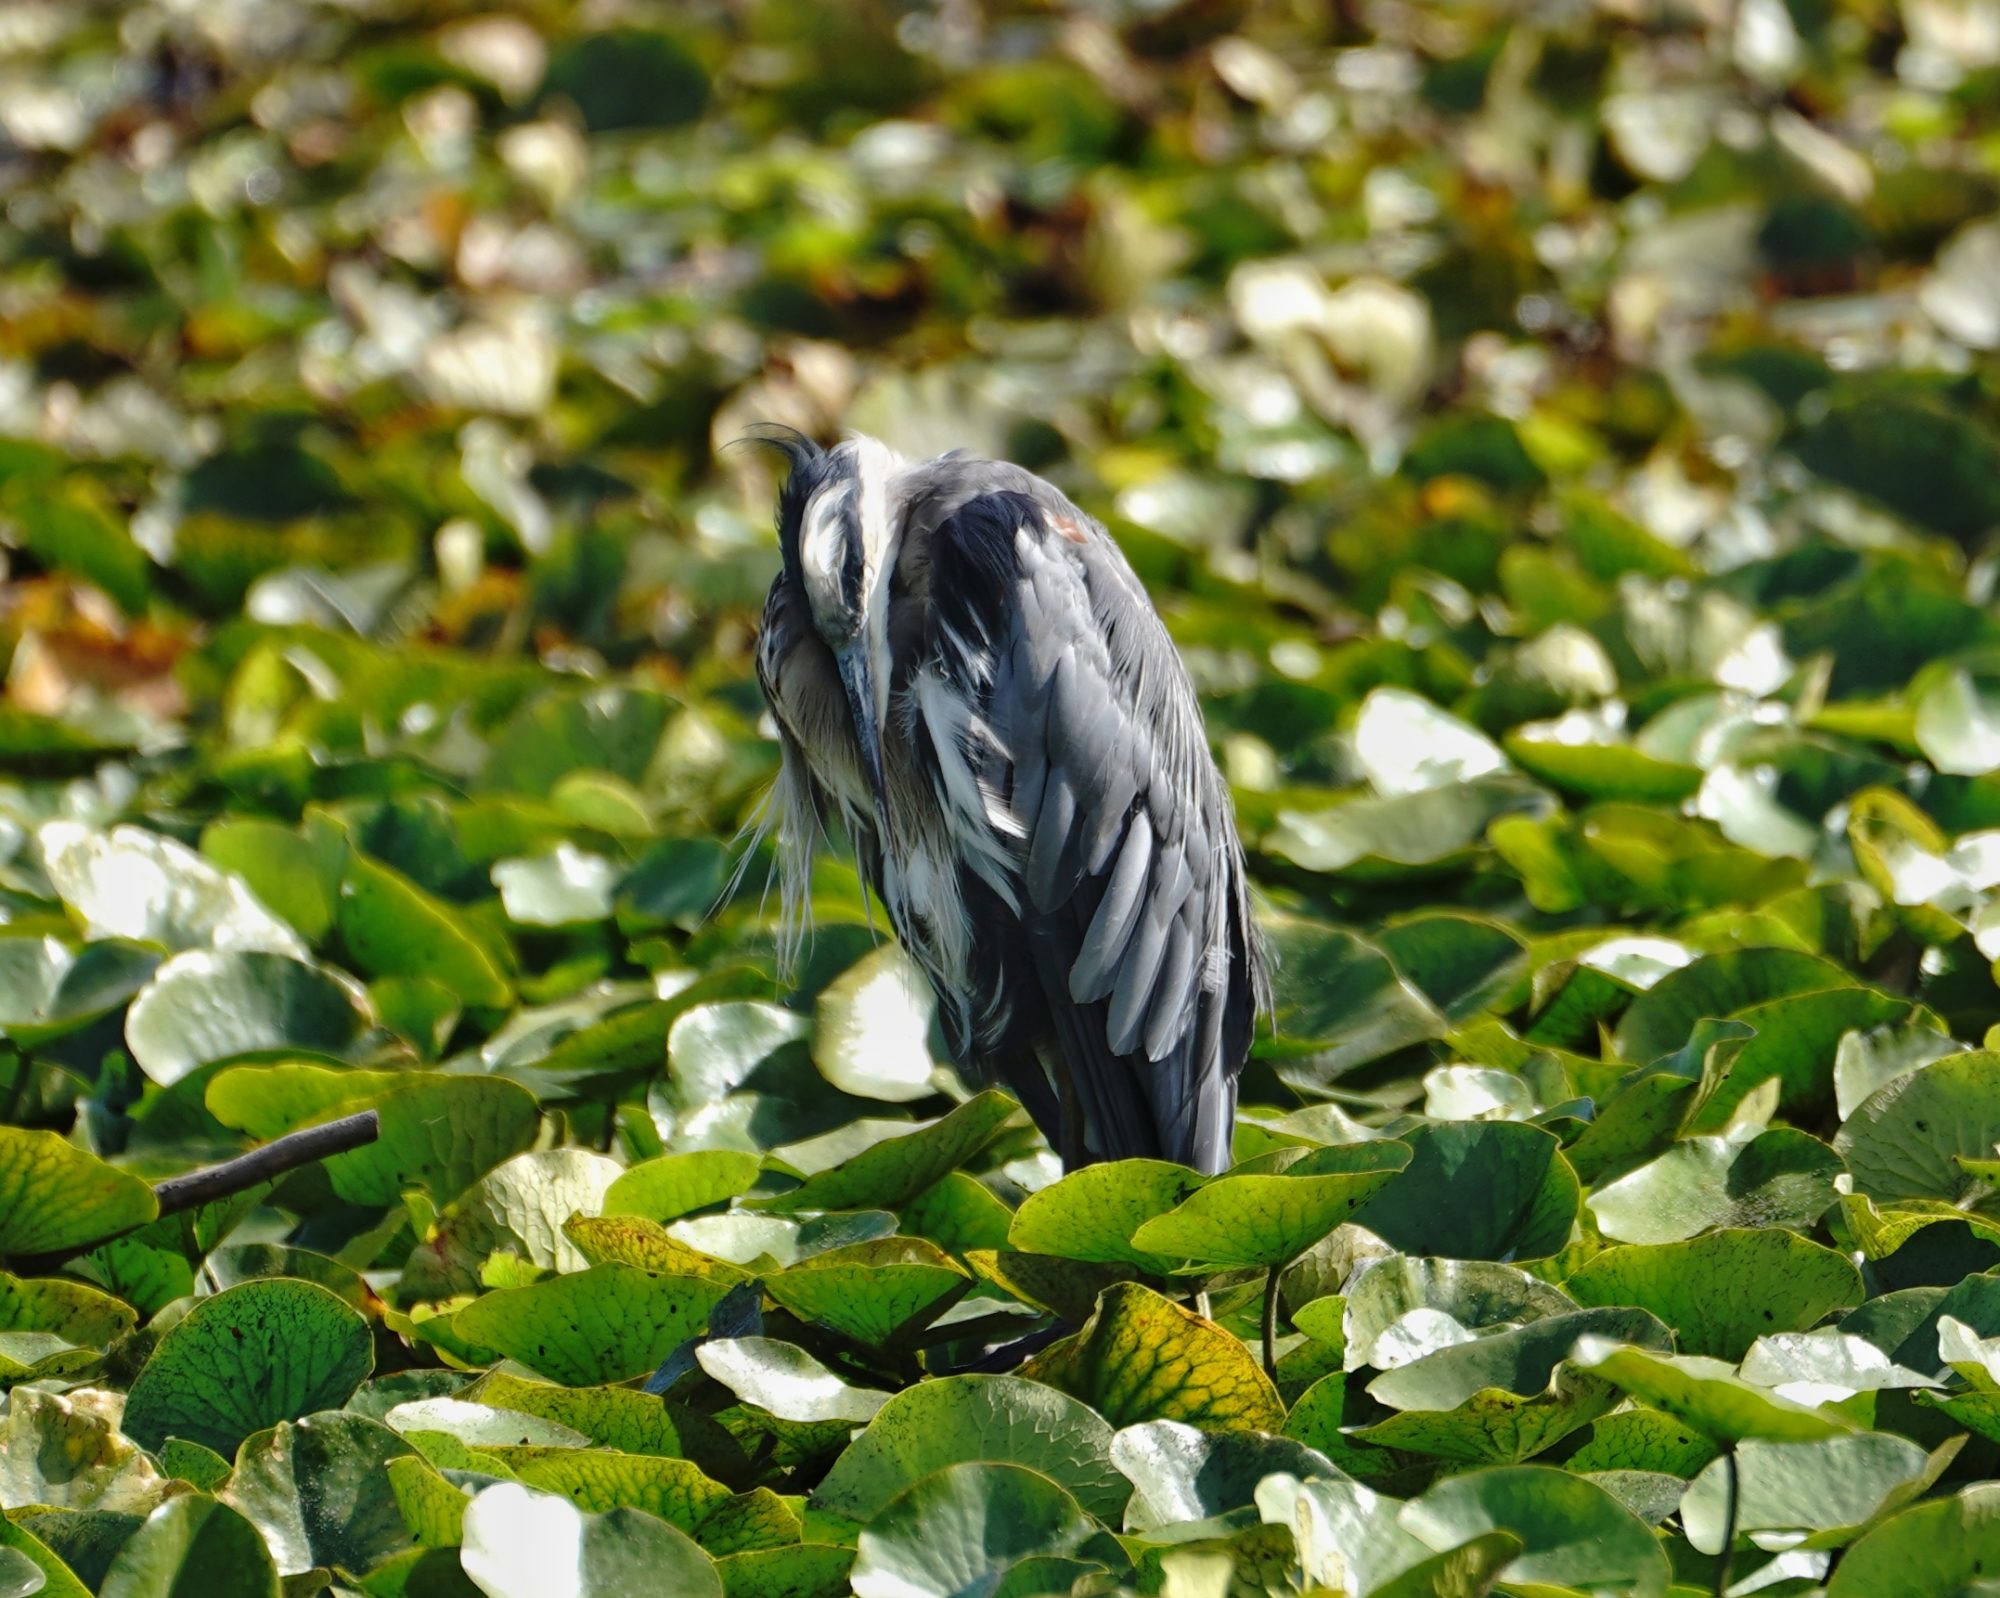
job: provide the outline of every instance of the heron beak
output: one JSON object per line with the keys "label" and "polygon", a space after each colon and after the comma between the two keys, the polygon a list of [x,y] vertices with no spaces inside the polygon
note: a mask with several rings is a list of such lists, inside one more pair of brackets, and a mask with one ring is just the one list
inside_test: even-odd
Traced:
{"label": "heron beak", "polygon": [[864,640],[859,640],[835,653],[840,675],[850,704],[855,732],[865,774],[871,790],[883,850],[889,850],[892,838],[873,670]]}

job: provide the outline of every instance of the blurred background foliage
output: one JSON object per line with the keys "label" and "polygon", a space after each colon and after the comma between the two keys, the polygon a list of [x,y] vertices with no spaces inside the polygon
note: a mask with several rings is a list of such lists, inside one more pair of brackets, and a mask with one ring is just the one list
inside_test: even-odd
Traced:
{"label": "blurred background foliage", "polygon": [[[29,829],[51,816],[145,822],[194,844],[218,818],[323,816],[494,943],[504,996],[554,1002],[636,971],[762,959],[756,892],[711,921],[734,836],[772,770],[748,659],[773,549],[770,460],[730,444],[757,420],[1007,455],[1046,473],[1112,527],[1155,592],[1202,691],[1270,906],[1375,929],[1418,910],[1490,909],[1493,942],[1463,919],[1293,961],[1274,1055],[1313,1061],[1260,1086],[1277,1103],[1376,1059],[1389,1097],[1416,1093],[1408,1048],[1444,1036],[1426,950],[1536,974],[1538,1006],[1617,924],[1674,932],[1667,965],[1745,942],[1796,946],[1905,978],[1975,1041],[2000,1015],[1986,963],[1988,870],[1961,866],[1936,893],[1897,879],[1901,849],[1942,860],[1952,835],[2000,823],[2000,670],[1989,537],[2000,513],[2000,9],[1989,0],[1479,3],[607,3],[485,11],[396,0],[0,7],[0,642],[10,895],[24,927],[55,898]],[[419,1054],[476,1041],[506,1006],[394,990]],[[306,937],[374,979],[396,974],[309,904]],[[209,841],[276,903],[287,875],[249,845]],[[852,873],[825,868],[823,921],[861,921]],[[1589,1051],[1604,1004],[1547,1031]],[[829,937],[821,980],[866,943]],[[1358,1039],[1350,977],[1376,998]],[[530,863],[509,896],[496,861]]]}

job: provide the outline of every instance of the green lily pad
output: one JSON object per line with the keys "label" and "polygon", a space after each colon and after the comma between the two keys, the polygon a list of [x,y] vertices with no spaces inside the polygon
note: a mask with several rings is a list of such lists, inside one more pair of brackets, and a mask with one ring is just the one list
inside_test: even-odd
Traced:
{"label": "green lily pad", "polygon": [[219,869],[182,844],[147,829],[127,825],[98,833],[72,821],[46,823],[36,835],[44,867],[57,895],[82,922],[90,939],[122,938],[169,949],[261,950],[303,958],[307,950],[296,932],[262,904],[241,879]]}
{"label": "green lily pad", "polygon": [[1431,912],[1399,920],[1386,926],[1375,940],[1400,973],[1413,983],[1447,1019],[1466,1019],[1490,1007],[1503,1009],[1506,996],[1525,981],[1526,951],[1522,937],[1502,923],[1454,913]]}
{"label": "green lily pad", "polygon": [[812,1175],[791,1192],[752,1202],[757,1209],[791,1215],[804,1210],[838,1210],[871,1207],[891,1208],[916,1196],[975,1155],[1019,1109],[1011,1098],[987,1089],[933,1123],[900,1137],[886,1139],[831,1168]]}
{"label": "green lily pad", "polygon": [[332,969],[268,951],[192,951],[178,955],[161,966],[130,1006],[126,1020],[126,1040],[135,1061],[157,1084],[170,1085],[208,1062],[257,1051],[286,1049],[340,1057],[352,1049],[373,1020],[366,993],[355,982]]}
{"label": "green lily pad", "polygon": [[439,984],[470,1008],[506,1008],[514,994],[508,973],[489,940],[475,935],[462,913],[388,865],[352,851],[339,890],[336,929],[343,949],[356,968],[369,976],[424,977]]}
{"label": "green lily pad", "polygon": [[152,1220],[159,1207],[148,1185],[49,1132],[0,1126],[0,1255],[54,1254],[69,1251]]}
{"label": "green lily pad", "polygon": [[443,1212],[433,1233],[413,1250],[402,1275],[401,1292],[407,1300],[438,1299],[479,1290],[481,1266],[495,1253],[509,1253],[539,1268],[578,1271],[588,1262],[562,1229],[572,1214],[596,1214],[622,1169],[610,1158],[585,1150],[564,1147],[514,1156],[478,1180]]}
{"label": "green lily pad", "polygon": [[798,1346],[769,1337],[709,1338],[695,1350],[702,1369],[746,1403],[782,1421],[803,1425],[865,1422],[872,1419],[888,1400],[886,1392],[850,1385]]}
{"label": "green lily pad", "polygon": [[490,875],[509,919],[519,925],[534,927],[564,927],[608,919],[623,869],[611,858],[562,842],[547,852],[496,861]]}
{"label": "green lily pad", "polygon": [[[46,1558],[45,1571],[50,1577],[50,1589],[81,1593],[101,1588],[117,1556],[144,1523],[144,1514],[112,1511],[30,1510],[20,1517],[32,1524],[33,1532],[9,1529],[0,1533],[0,1538],[38,1563]],[[65,1584],[61,1577],[67,1576],[74,1587]]]}
{"label": "green lily pad", "polygon": [[1404,1527],[1439,1552],[1455,1548],[1476,1537],[1502,1530],[1521,1540],[1523,1552],[1507,1566],[1508,1581],[1522,1585],[1577,1588],[1612,1587],[1640,1598],[1665,1594],[1671,1572],[1667,1556],[1652,1530],[1601,1488],[1580,1477],[1544,1466],[1518,1465],[1483,1470],[1445,1479],[1403,1508],[1398,1517]]}
{"label": "green lily pad", "polygon": [[823,1076],[841,1090],[865,1098],[904,1103],[936,1092],[929,1040],[936,1000],[924,975],[899,945],[886,945],[870,953],[824,988],[816,1001],[812,1048],[813,1059]]}
{"label": "green lily pad", "polygon": [[30,1048],[79,1029],[125,1004],[149,979],[161,960],[158,951],[124,940],[103,940],[74,949],[54,937],[26,935],[0,938],[0,1035]]}
{"label": "green lily pad", "polygon": [[1707,1132],[1722,1130],[1742,1100],[1763,1081],[1775,1079],[1780,1084],[1779,1113],[1798,1121],[1809,1122],[1833,1103],[1835,1065],[1841,1038],[1850,1031],[1865,1030],[1925,1014],[1903,1000],[1855,984],[1840,988],[1792,995],[1740,1009],[1733,1018],[1752,1028],[1755,1034],[1735,1056],[1726,1078],[1707,1096],[1691,1123],[1693,1130]]}
{"label": "green lily pad", "polygon": [[1974,1592],[2000,1563],[2000,1486],[1980,1483],[1950,1497],[1905,1508],[1867,1532],[1846,1551],[1827,1586],[1828,1598],[1919,1598],[1920,1594]]}
{"label": "green lily pad", "polygon": [[1551,1133],[1520,1122],[1434,1122],[1413,1128],[1403,1138],[1413,1152],[1407,1167],[1362,1207],[1353,1219],[1404,1253],[1470,1259],[1534,1259],[1555,1253],[1567,1243],[1580,1197],[1579,1185]]}
{"label": "green lily pad", "polygon": [[1212,1431],[1281,1430],[1285,1413],[1269,1381],[1242,1340],[1136,1283],[1106,1288],[1092,1317],[1075,1335],[1050,1347],[1022,1368],[1022,1375],[1047,1382],[1090,1405],[1118,1428],[1150,1420],[1178,1420]]}
{"label": "green lily pad", "polygon": [[1623,1472],[1667,1475],[1685,1482],[1718,1453],[1715,1445],[1706,1435],[1659,1410],[1635,1405],[1593,1421],[1582,1444],[1566,1457],[1566,1467],[1579,1474]]}
{"label": "green lily pad", "polygon": [[0,1331],[27,1331],[52,1333],[73,1344],[103,1347],[131,1330],[137,1318],[132,1309],[114,1297],[82,1283],[54,1278],[21,1279],[0,1271]]}
{"label": "green lily pad", "polygon": [[764,1280],[766,1294],[801,1319],[872,1348],[890,1345],[924,1328],[961,1299],[974,1283],[970,1275],[930,1242],[900,1237],[858,1244],[816,1255]]}
{"label": "green lily pad", "polygon": [[1586,1309],[1537,1319],[1528,1325],[1446,1346],[1378,1376],[1367,1389],[1371,1399],[1402,1412],[1357,1433],[1365,1441],[1384,1447],[1474,1463],[1520,1463],[1612,1409],[1622,1396],[1611,1382],[1566,1363],[1580,1337],[1593,1335],[1660,1350],[1671,1349],[1670,1329],[1641,1309]]}
{"label": "green lily pad", "polygon": [[1708,955],[1666,976],[1635,999],[1618,1026],[1614,1042],[1619,1057],[1642,1065],[1681,1048],[1700,1019],[1729,1016],[1790,994],[1851,987],[1854,979],[1832,962],[1794,949],[1755,948]]}
{"label": "green lily pad", "polygon": [[[1447,1317],[1466,1332],[1531,1322],[1576,1310],[1576,1303],[1557,1288],[1515,1267],[1491,1261],[1416,1258],[1396,1253],[1366,1265],[1356,1274],[1345,1297],[1341,1325],[1348,1369],[1373,1365],[1386,1370],[1392,1362],[1382,1346],[1384,1338],[1403,1325],[1413,1312],[1430,1311]],[[1293,1318],[1305,1330],[1301,1313]]]}
{"label": "green lily pad", "polygon": [[230,1456],[251,1433],[344,1404],[374,1365],[371,1339],[363,1316],[326,1289],[308,1282],[276,1278],[247,1282],[201,1301],[166,1333],[130,1387],[123,1428],[145,1447],[156,1448],[170,1436],[180,1436]]}
{"label": "green lily pad", "polygon": [[717,1568],[723,1579],[727,1598],[845,1598],[850,1591],[850,1572],[856,1555],[854,1549],[831,1544],[807,1542],[792,1546],[743,1552],[717,1558]]}
{"label": "green lily pad", "polygon": [[1132,1239],[1139,1227],[1173,1209],[1200,1188],[1204,1179],[1186,1167],[1164,1161],[1129,1159],[1088,1165],[1030,1196],[1016,1211],[1007,1237],[1010,1249],[1100,1264],[1130,1266],[1163,1274],[1176,1263],[1137,1246]]}
{"label": "green lily pad", "polygon": [[1081,1322],[1093,1312],[1099,1295],[1113,1284],[1130,1281],[1145,1273],[1135,1266],[1082,1261],[1065,1256],[1003,1249],[974,1249],[966,1257],[966,1263],[982,1278],[1019,1302],[1040,1307],[1072,1323]]}
{"label": "green lily pad", "polygon": [[726,1283],[696,1277],[655,1275],[623,1264],[604,1264],[524,1286],[490,1292],[455,1312],[453,1331],[477,1346],[496,1350],[543,1374],[570,1385],[583,1386],[615,1382],[650,1373],[683,1342],[705,1330],[709,1313],[729,1290]]}
{"label": "green lily pad", "polygon": [[467,1393],[482,1404],[552,1421],[582,1434],[592,1445],[628,1453],[688,1459],[702,1465],[711,1474],[734,1481],[742,1456],[727,1432],[709,1418],[635,1389],[614,1386],[564,1387],[495,1371],[481,1378]]}
{"label": "green lily pad", "polygon": [[1258,1038],[1258,1052],[1284,1061],[1315,1079],[1329,1081],[1348,1069],[1443,1035],[1449,1024],[1383,953],[1344,929],[1292,918],[1266,920],[1264,931],[1274,955],[1274,1017],[1271,1032]]}
{"label": "green lily pad", "polygon": [[1834,1085],[1837,1117],[1844,1121],[1880,1087],[1947,1054],[1960,1052],[1963,1046],[1945,1034],[1914,1022],[1901,1025],[1891,1025],[1845,1034],[1837,1044],[1834,1067]]}
{"label": "green lily pad", "polygon": [[1688,1353],[1738,1361],[1763,1333],[1807,1329],[1833,1310],[1857,1305],[1863,1295],[1859,1273],[1844,1256],[1791,1232],[1770,1228],[1721,1230],[1682,1242],[1612,1247],[1593,1257],[1565,1280],[1565,1290],[1583,1305],[1634,1305],[1650,1310],[1675,1329],[1680,1346]]}
{"label": "green lily pad", "polygon": [[968,1461],[1016,1464],[1036,1471],[1063,1485],[1086,1511],[1114,1524],[1123,1513],[1132,1486],[1112,1464],[1113,1429],[1090,1408],[1056,1388],[1015,1376],[966,1374],[924,1381],[893,1396],[841,1455],[813,1493],[813,1506],[866,1524],[894,1498],[937,1469]]}
{"label": "green lily pad", "polygon": [[693,1598],[722,1598],[724,1587],[712,1561],[687,1535],[661,1519],[637,1510],[619,1508],[603,1514],[588,1514],[556,1494],[538,1492],[519,1483],[502,1482],[477,1493],[465,1511],[460,1559],[466,1574],[487,1598],[548,1598],[549,1593],[671,1592]]}
{"label": "green lily pad", "polygon": [[757,1487],[725,1498],[705,1516],[696,1532],[696,1540],[717,1559],[735,1553],[798,1545],[803,1537],[803,1519],[791,1503],[768,1487]]}
{"label": "green lily pad", "polygon": [[756,1180],[762,1164],[757,1155],[735,1150],[711,1149],[664,1155],[631,1167],[615,1180],[602,1196],[605,1216],[632,1215],[663,1222],[724,1202],[749,1190]]}
{"label": "green lily pad", "polygon": [[345,853],[335,838],[309,836],[276,822],[245,816],[230,816],[211,823],[201,835],[201,854],[220,870],[240,878],[259,899],[309,942],[317,944],[333,925],[338,884]]}
{"label": "green lily pad", "polygon": [[1835,1137],[1834,1147],[1849,1164],[1856,1192],[1878,1200],[1935,1199],[1957,1204],[1973,1192],[1977,1180],[1958,1160],[1989,1158],[2000,1139],[2000,1056],[1981,1051],[1946,1055],[1889,1081],[1854,1110]]}
{"label": "green lily pad", "polygon": [[559,1494],[587,1513],[603,1513],[619,1507],[637,1509],[656,1516],[692,1536],[710,1513],[732,1497],[730,1491],[687,1460],[617,1454],[612,1451],[563,1447],[520,1462],[518,1478],[530,1487]]}
{"label": "green lily pad", "polygon": [[1281,1175],[1225,1175],[1197,1189],[1172,1210],[1144,1222],[1130,1237],[1134,1253],[1183,1260],[1182,1270],[1198,1272],[1231,1267],[1266,1267],[1287,1263],[1348,1219],[1412,1159],[1408,1144],[1385,1140],[1314,1150],[1284,1167]]}
{"label": "green lily pad", "polygon": [[876,1515],[861,1534],[850,1583],[857,1598],[954,1598],[969,1591],[997,1592],[1008,1571],[1035,1556],[1074,1554],[1100,1529],[1056,1482],[1018,1465],[971,1461],[948,1466],[922,1479]]}
{"label": "green lily pad", "polygon": [[401,1402],[388,1409],[382,1423],[401,1436],[431,1442],[440,1434],[460,1441],[469,1448],[493,1453],[506,1448],[583,1448],[590,1440],[582,1433],[559,1422],[453,1396],[434,1396]]}
{"label": "green lily pad", "polygon": [[1523,770],[1559,789],[1593,800],[1625,800],[1674,805],[1692,796],[1701,786],[1703,774],[1699,767],[1658,757],[1629,744],[1573,742],[1524,728],[1509,733],[1503,741],[1507,753]]}
{"label": "green lily pad", "polygon": [[1247,1432],[1207,1433],[1177,1421],[1154,1421],[1128,1427],[1117,1433],[1111,1443],[1111,1461],[1131,1482],[1133,1494],[1125,1515],[1127,1531],[1158,1533],[1186,1523],[1202,1522],[1254,1504],[1257,1485],[1276,1471],[1305,1476],[1333,1476],[1336,1470],[1324,1456],[1292,1439]]}
{"label": "green lily pad", "polygon": [[[445,1478],[438,1469],[420,1455],[412,1454],[390,1461],[384,1471],[385,1483],[396,1503],[409,1536],[422,1549],[448,1548],[455,1551],[462,1542],[464,1515],[470,1501],[469,1493]],[[501,1469],[494,1461],[494,1474]],[[454,1558],[453,1570],[460,1570]]]}
{"label": "green lily pad", "polygon": [[166,1483],[140,1449],[86,1393],[75,1397],[19,1386],[8,1395],[6,1411],[0,1414],[0,1503],[10,1507],[36,1504],[68,1509],[145,1514],[158,1505]]}
{"label": "green lily pad", "polygon": [[351,1203],[382,1206],[397,1203],[404,1192],[421,1188],[439,1203],[449,1202],[498,1164],[530,1147],[539,1124],[539,1109],[532,1095],[511,1082],[481,1077],[372,1072],[362,1076],[311,1064],[285,1064],[228,1068],[211,1079],[205,1097],[209,1110],[224,1124],[266,1139],[371,1107],[378,1111],[380,1132],[373,1144],[326,1160],[323,1167],[336,1193]]}
{"label": "green lily pad", "polygon": [[1765,1547],[1788,1546],[1799,1533],[1810,1537],[1810,1546],[1837,1546],[1924,1479],[1929,1462],[1924,1450],[1906,1438],[1880,1433],[1790,1443],[1744,1441],[1734,1450],[1737,1479],[1732,1524],[1727,1462],[1716,1460],[1690,1483],[1679,1507],[1683,1527],[1694,1548],[1711,1555],[1721,1552],[1725,1526]]}
{"label": "green lily pad", "polygon": [[1823,1411],[1792,1402],[1742,1379],[1731,1364],[1704,1356],[1665,1355],[1599,1339],[1581,1339],[1573,1355],[1581,1366],[1600,1372],[1634,1398],[1671,1417],[1717,1443],[1729,1446],[1749,1438],[1775,1442],[1812,1441],[1853,1432],[1853,1424]]}
{"label": "green lily pad", "polygon": [[412,1446],[388,1427],[353,1413],[329,1412],[286,1423],[248,1437],[238,1451],[233,1474],[217,1496],[257,1526],[283,1575],[296,1575],[317,1567],[367,1570],[411,1544],[385,1470],[390,1461],[413,1453]]}
{"label": "green lily pad", "polygon": [[1652,1161],[1593,1191],[1587,1204],[1603,1235],[1618,1242],[1657,1243],[1681,1241],[1709,1229],[1757,1227],[1809,1228],[1837,1200],[1836,1180],[1845,1170],[1844,1162],[1828,1147],[1803,1132],[1778,1127],[1744,1143],[1719,1136],[1684,1139]]}
{"label": "green lily pad", "polygon": [[932,1187],[898,1207],[899,1230],[909,1235],[925,1237],[953,1255],[965,1256],[971,1250],[1004,1248],[1012,1224],[1013,1212],[989,1187],[963,1171],[953,1171]]}
{"label": "green lily pad", "polygon": [[280,1579],[257,1528],[237,1511],[209,1497],[191,1495],[170,1499],[153,1512],[118,1553],[98,1590],[100,1598],[193,1598],[196,1593],[216,1598],[279,1598]]}
{"label": "green lily pad", "polygon": [[744,1280],[747,1273],[739,1266],[706,1254],[678,1240],[657,1223],[634,1217],[572,1217],[564,1224],[564,1233],[592,1264],[621,1263],[657,1273],[703,1277],[730,1283]]}
{"label": "green lily pad", "polygon": [[1357,1482],[1341,1479],[1300,1478],[1282,1470],[1265,1477],[1255,1488],[1255,1500],[1263,1523],[1289,1528],[1303,1578],[1334,1591],[1376,1593],[1404,1573],[1420,1567],[1432,1557],[1433,1548],[1400,1523],[1401,1504]]}
{"label": "green lily pad", "polygon": [[548,794],[560,780],[580,770],[605,771],[629,784],[642,780],[673,703],[656,691],[626,686],[555,687],[539,692],[518,709],[496,735],[482,777],[491,789],[534,795]]}

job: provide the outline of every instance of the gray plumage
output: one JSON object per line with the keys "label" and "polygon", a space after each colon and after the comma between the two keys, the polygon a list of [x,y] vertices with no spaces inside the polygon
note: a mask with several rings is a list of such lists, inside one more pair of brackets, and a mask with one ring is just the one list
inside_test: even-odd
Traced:
{"label": "gray plumage", "polygon": [[784,754],[775,803],[788,921],[799,915],[815,840],[838,823],[908,950],[931,979],[958,1063],[1013,1088],[1069,1164],[1147,1155],[1214,1171],[1228,1165],[1238,1077],[1267,988],[1229,796],[1210,755],[1191,682],[1143,588],[1108,533],[1044,481],[1018,467],[956,453],[913,463],[864,438],[824,451],[793,434],[769,433],[792,467],[778,507],[784,564],[767,601],[757,667]]}

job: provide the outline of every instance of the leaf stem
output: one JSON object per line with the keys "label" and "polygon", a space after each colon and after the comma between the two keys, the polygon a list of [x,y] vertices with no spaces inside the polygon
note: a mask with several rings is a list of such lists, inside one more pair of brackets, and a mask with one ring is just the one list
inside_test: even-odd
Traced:
{"label": "leaf stem", "polygon": [[1729,1584],[1733,1561],[1733,1546],[1737,1527],[1739,1492],[1738,1464],[1735,1449],[1731,1446],[1723,1455],[1726,1481],[1725,1509],[1722,1544],[1714,1575],[1713,1590],[1714,1598],[1723,1598]]}
{"label": "leaf stem", "polygon": [[1280,1280],[1282,1272],[1289,1262],[1278,1262],[1269,1267],[1263,1295],[1261,1320],[1263,1364],[1266,1373],[1275,1385],[1277,1379],[1275,1349]]}

